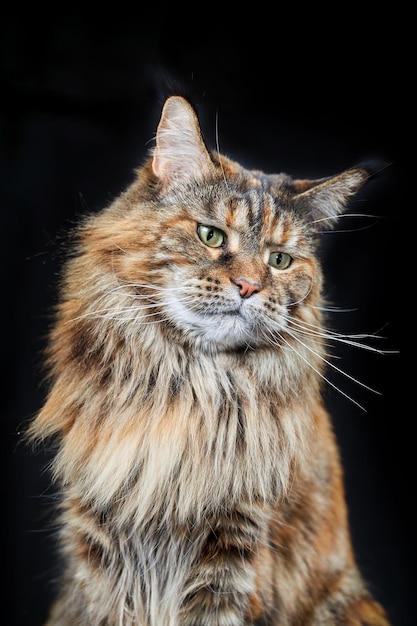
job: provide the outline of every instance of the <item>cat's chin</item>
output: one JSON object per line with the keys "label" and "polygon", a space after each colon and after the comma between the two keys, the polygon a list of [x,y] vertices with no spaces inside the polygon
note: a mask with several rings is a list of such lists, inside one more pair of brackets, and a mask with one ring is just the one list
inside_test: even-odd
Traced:
{"label": "cat's chin", "polygon": [[213,313],[207,310],[204,314],[190,309],[177,300],[170,308],[170,316],[175,326],[186,339],[187,343],[194,345],[196,349],[209,354],[227,351],[240,351],[244,349],[252,349],[265,344],[265,340],[260,336],[259,325],[254,322],[254,311],[245,312],[244,307],[240,307],[233,310]]}
{"label": "cat's chin", "polygon": [[202,337],[196,337],[194,343],[195,349],[208,355],[212,355],[220,353],[236,353],[256,349],[256,342],[250,340],[246,341],[240,340],[234,340],[229,337],[222,341],[217,340],[217,341]]}
{"label": "cat's chin", "polygon": [[216,315],[211,318],[202,320],[200,324],[184,324],[183,328],[189,341],[190,339],[197,349],[203,352],[211,354],[220,352],[239,351],[243,349],[255,349],[261,342],[257,337],[256,329],[253,324],[249,322],[239,315],[232,315]]}

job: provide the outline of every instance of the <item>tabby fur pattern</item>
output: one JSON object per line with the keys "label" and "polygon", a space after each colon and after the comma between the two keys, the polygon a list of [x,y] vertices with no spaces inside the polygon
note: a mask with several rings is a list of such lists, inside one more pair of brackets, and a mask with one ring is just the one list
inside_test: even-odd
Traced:
{"label": "tabby fur pattern", "polygon": [[169,96],[164,105],[152,152],[135,174],[134,182],[105,210],[85,217],[77,227],[61,282],[55,321],[51,329],[46,362],[51,377],[48,398],[27,432],[32,443],[51,439],[57,448],[51,471],[63,497],[60,507],[61,548],[65,566],[47,626],[388,626],[388,619],[382,607],[373,599],[356,565],[349,532],[341,463],[333,429],[322,395],[331,331],[324,329],[323,275],[317,252],[321,232],[334,226],[347,203],[372,174],[366,166],[358,166],[326,179],[308,180],[251,171],[206,146],[194,108],[181,96]]}

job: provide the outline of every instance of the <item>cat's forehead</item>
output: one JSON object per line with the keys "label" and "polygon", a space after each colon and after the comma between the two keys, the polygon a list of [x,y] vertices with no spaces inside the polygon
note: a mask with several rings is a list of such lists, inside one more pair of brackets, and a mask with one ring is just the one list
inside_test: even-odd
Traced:
{"label": "cat's forehead", "polygon": [[277,174],[267,174],[260,170],[245,170],[243,179],[248,188],[256,189],[260,189],[279,196],[285,193],[288,193],[288,189],[293,179],[288,175],[283,173]]}
{"label": "cat's forehead", "polygon": [[210,190],[204,202],[204,209],[227,226],[243,232],[266,229],[270,231],[276,229],[281,230],[284,224],[289,228],[293,217],[293,212],[290,200],[281,179],[275,179],[260,172],[245,172],[245,176],[240,178],[234,185],[229,181],[224,181]]}

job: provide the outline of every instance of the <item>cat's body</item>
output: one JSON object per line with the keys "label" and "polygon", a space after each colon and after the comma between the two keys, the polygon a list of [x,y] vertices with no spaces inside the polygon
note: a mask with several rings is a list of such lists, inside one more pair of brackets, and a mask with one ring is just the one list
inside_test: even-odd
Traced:
{"label": "cat's body", "polygon": [[129,189],[108,209],[86,219],[78,231],[73,257],[68,261],[49,349],[51,388],[47,402],[31,426],[29,435],[35,440],[56,436],[58,449],[52,470],[62,487],[62,549],[66,567],[47,626],[233,626],[253,624],[275,626],[388,625],[383,609],[371,598],[357,568],[351,546],[338,449],[321,395],[328,334],[322,328],[322,277],[316,251],[319,230],[332,225],[348,199],[368,179],[369,171],[359,167],[322,181],[293,180],[284,174],[271,176],[243,169],[236,163],[205,148],[193,109],[180,96],[167,99],[158,129],[155,150]]}

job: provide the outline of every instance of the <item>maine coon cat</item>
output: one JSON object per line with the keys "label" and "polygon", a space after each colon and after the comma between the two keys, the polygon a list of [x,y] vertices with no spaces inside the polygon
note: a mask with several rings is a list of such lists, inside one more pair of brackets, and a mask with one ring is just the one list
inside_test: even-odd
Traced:
{"label": "maine coon cat", "polygon": [[329,178],[307,180],[246,170],[236,162],[206,147],[195,111],[183,97],[173,96],[165,101],[152,152],[127,190],[107,209],[85,218],[74,233],[73,246],[62,277],[55,322],[51,330],[47,359],[50,375],[50,395],[28,431],[32,441],[53,440],[57,448],[51,471],[62,492],[60,541],[65,566],[47,626],[281,626],[388,625],[385,611],[372,597],[358,569],[351,545],[338,447],[322,397],[330,331],[325,328],[322,272],[317,249],[321,230],[332,228],[349,200],[369,178],[371,170],[361,165]]}

